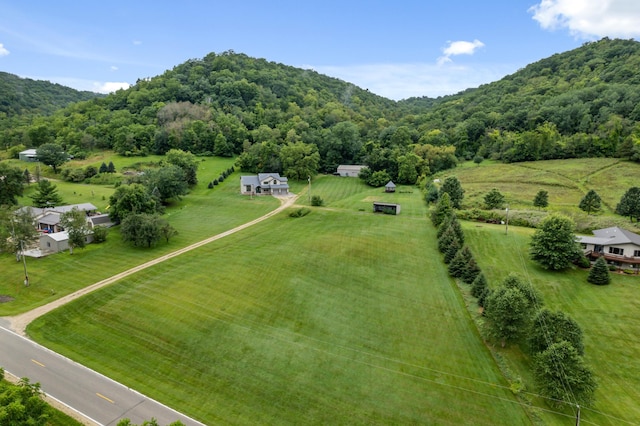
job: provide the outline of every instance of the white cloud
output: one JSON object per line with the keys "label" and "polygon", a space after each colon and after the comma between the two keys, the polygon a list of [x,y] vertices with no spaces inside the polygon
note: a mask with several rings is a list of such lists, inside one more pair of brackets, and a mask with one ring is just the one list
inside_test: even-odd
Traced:
{"label": "white cloud", "polygon": [[631,38],[640,36],[640,2],[636,0],[541,0],[539,4],[532,6],[529,11],[542,28],[548,30],[567,29],[573,36],[587,39],[607,37],[618,38]]}
{"label": "white cloud", "polygon": [[10,51],[4,47],[4,46],[1,42],[0,45],[0,57],[2,56],[6,56],[10,54]]}
{"label": "white cloud", "polygon": [[456,66],[452,64],[435,65],[437,64],[412,63],[410,64],[374,64],[350,66],[305,66],[320,73],[341,79],[350,82],[363,89],[367,89],[376,94],[395,100],[424,96],[435,97],[454,94],[466,89],[499,80],[506,75],[515,71],[519,66],[499,65],[492,65]]}
{"label": "white cloud", "polygon": [[137,46],[142,44],[142,41],[138,40],[134,40],[133,39],[132,44]]}
{"label": "white cloud", "polygon": [[473,55],[478,48],[484,47],[484,43],[476,39],[472,42],[466,41],[458,41],[448,42],[448,46],[442,49],[444,54],[444,55],[438,58],[438,64],[441,65],[452,62],[451,56],[466,54],[467,55]]}
{"label": "white cloud", "polygon": [[100,93],[104,93],[106,94],[114,92],[120,89],[128,89],[131,85],[126,82],[94,82],[92,91]]}
{"label": "white cloud", "polygon": [[113,66],[113,64],[110,68],[111,71],[117,71],[119,68],[117,66]]}

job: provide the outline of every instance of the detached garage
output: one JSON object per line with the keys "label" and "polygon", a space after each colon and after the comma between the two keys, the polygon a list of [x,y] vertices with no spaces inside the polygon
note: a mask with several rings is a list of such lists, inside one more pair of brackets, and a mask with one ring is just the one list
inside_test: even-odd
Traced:
{"label": "detached garage", "polygon": [[396,215],[400,213],[401,208],[400,204],[389,203],[383,202],[373,202],[373,213],[382,213]]}

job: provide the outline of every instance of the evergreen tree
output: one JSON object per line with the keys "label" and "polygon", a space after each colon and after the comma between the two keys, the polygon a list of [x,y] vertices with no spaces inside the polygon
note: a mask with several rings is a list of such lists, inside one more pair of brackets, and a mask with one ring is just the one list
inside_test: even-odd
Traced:
{"label": "evergreen tree", "polygon": [[610,283],[610,273],[606,261],[604,257],[599,257],[596,261],[593,266],[590,270],[587,279],[587,281],[593,284],[600,285],[606,285]]}
{"label": "evergreen tree", "polygon": [[31,182],[31,175],[28,169],[25,168],[23,175],[24,175],[24,181],[28,186]]}
{"label": "evergreen tree", "polygon": [[472,284],[478,275],[480,274],[481,270],[476,261],[472,256],[470,260],[469,260],[461,278],[464,283],[468,284]]}
{"label": "evergreen tree", "polygon": [[444,257],[443,259],[445,264],[449,264],[457,254],[461,247],[460,243],[458,242],[457,238],[454,237],[453,239],[447,248],[444,253]]}
{"label": "evergreen tree", "polygon": [[429,183],[426,189],[425,196],[425,201],[429,204],[437,202],[439,198],[439,195],[437,186],[432,182],[430,183]]}
{"label": "evergreen tree", "polygon": [[35,207],[43,208],[56,206],[62,204],[62,197],[58,194],[56,185],[51,183],[48,179],[42,179],[37,183],[36,193],[30,197],[33,201]]}
{"label": "evergreen tree", "polygon": [[535,197],[534,198],[533,202],[533,206],[539,208],[546,208],[548,205],[548,192],[545,190],[539,190]]}
{"label": "evergreen tree", "polygon": [[589,215],[592,212],[598,212],[601,208],[601,197],[597,194],[595,190],[591,189],[585,195],[581,200],[579,204],[579,208],[584,211]]}
{"label": "evergreen tree", "polygon": [[431,212],[431,220],[434,226],[438,227],[448,216],[452,214],[451,200],[448,193],[444,193],[439,199],[435,207]]}
{"label": "evergreen tree", "polygon": [[471,289],[471,295],[477,298],[478,307],[479,306],[484,308],[486,300],[490,293],[487,281],[483,273],[479,272],[472,284]]}
{"label": "evergreen tree", "polygon": [[439,240],[441,236],[449,229],[454,216],[453,211],[452,213],[444,217],[442,221],[437,228],[437,237]]}
{"label": "evergreen tree", "polygon": [[450,245],[452,241],[456,238],[453,230],[450,226],[441,236],[438,240],[438,248],[441,253],[444,253]]}
{"label": "evergreen tree", "polygon": [[107,168],[107,172],[110,173],[115,173],[116,171],[116,169],[112,161],[110,161]]}
{"label": "evergreen tree", "polygon": [[106,163],[104,162],[103,161],[99,168],[99,173],[107,173],[108,171],[108,167]]}
{"label": "evergreen tree", "polygon": [[464,195],[464,190],[456,176],[449,176],[444,181],[439,193],[440,199],[445,192],[450,195],[451,206],[456,209],[460,209],[461,205]]}
{"label": "evergreen tree", "polygon": [[464,246],[463,248],[459,250],[451,261],[448,266],[448,271],[451,276],[455,278],[462,278],[466,272],[467,267],[472,257],[471,251],[468,246]]}

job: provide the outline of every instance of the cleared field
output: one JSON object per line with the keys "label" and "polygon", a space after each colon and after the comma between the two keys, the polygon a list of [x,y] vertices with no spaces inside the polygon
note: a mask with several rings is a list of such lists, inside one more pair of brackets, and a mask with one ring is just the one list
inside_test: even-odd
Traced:
{"label": "cleared field", "polygon": [[312,192],[325,198],[328,208],[315,209],[306,217],[294,219],[285,214],[144,271],[49,314],[28,327],[29,334],[49,346],[209,424],[527,424],[531,422],[523,407],[515,400],[470,319],[460,295],[435,252],[435,231],[425,218],[425,210],[419,192],[395,194],[404,207],[400,216],[370,214],[370,197],[378,197],[380,191],[361,187],[358,181],[327,177],[313,181]]}
{"label": "cleared field", "polygon": [[[560,272],[546,271],[528,259],[528,250],[532,229],[510,227],[507,235],[503,226],[469,223],[465,223],[464,228],[467,241],[491,285],[497,285],[510,272],[515,272],[530,282],[543,293],[546,305],[551,308],[567,312],[579,323],[584,333],[586,359],[595,372],[599,386],[594,407],[582,407],[582,419],[584,423],[601,425],[640,424],[640,315],[640,301],[638,297],[640,285],[640,276],[612,275],[612,283],[608,286],[594,286],[585,281],[589,272],[577,269]],[[525,365],[526,357],[516,349],[504,351],[513,368],[528,382],[528,391],[534,391],[528,369]]]}

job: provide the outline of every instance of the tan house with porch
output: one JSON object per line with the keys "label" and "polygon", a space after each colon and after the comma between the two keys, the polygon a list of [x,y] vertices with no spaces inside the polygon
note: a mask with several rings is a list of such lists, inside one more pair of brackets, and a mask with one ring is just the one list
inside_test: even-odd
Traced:
{"label": "tan house with porch", "polygon": [[603,256],[607,261],[610,264],[624,268],[640,268],[640,235],[618,227],[610,227],[593,231],[593,236],[578,236],[578,241],[581,245],[586,256],[593,260]]}

